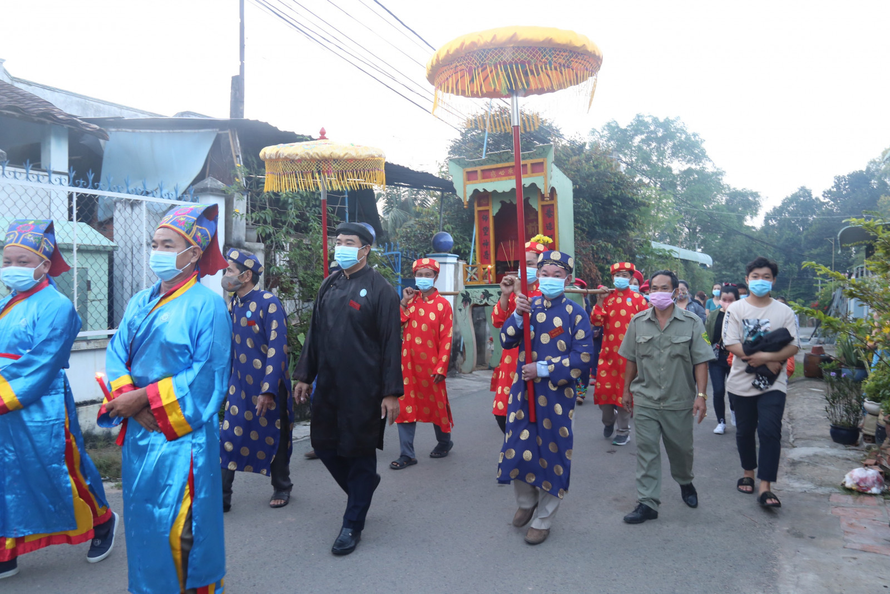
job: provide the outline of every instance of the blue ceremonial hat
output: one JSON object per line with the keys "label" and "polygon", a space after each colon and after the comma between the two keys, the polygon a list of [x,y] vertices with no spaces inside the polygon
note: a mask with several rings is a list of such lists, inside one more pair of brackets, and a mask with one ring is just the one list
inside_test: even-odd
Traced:
{"label": "blue ceremonial hat", "polygon": [[244,266],[258,275],[262,274],[264,271],[264,267],[255,255],[247,252],[231,248],[227,253],[227,259],[234,261]]}
{"label": "blue ceremonial hat", "polygon": [[222,256],[217,237],[217,227],[218,209],[217,205],[195,204],[174,207],[163,218],[157,228],[168,228],[180,234],[191,245],[200,248],[203,254],[199,262],[200,276],[212,275],[226,268],[229,264]]}
{"label": "blue ceremonial hat", "polygon": [[24,248],[51,262],[49,275],[54,277],[71,269],[64,260],[58,249],[54,231],[54,224],[52,220],[25,219],[18,219],[12,221],[6,233],[4,246],[16,246]]}
{"label": "blue ceremonial hat", "polygon": [[546,264],[550,264],[558,266],[566,270],[569,274],[573,274],[574,262],[574,258],[567,254],[556,250],[549,250],[538,256],[537,267],[539,269]]}

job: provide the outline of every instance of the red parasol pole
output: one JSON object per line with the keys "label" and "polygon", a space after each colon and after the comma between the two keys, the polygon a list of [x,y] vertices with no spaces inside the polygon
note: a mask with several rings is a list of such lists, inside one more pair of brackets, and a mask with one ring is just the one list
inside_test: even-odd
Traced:
{"label": "red parasol pole", "polygon": [[[511,100],[511,116],[513,132],[514,160],[514,166],[516,185],[517,209],[517,235],[518,249],[523,250],[526,242],[525,235],[524,200],[523,194],[520,131],[520,116],[518,92],[513,92]],[[532,357],[530,325],[530,316],[526,312],[523,316],[523,325],[525,360],[524,364],[533,363]],[[536,423],[534,387],[534,382],[530,379],[527,383],[527,394],[529,406],[529,422]],[[528,283],[525,275],[520,272],[520,283],[522,295],[528,296]],[[523,265],[520,258],[518,265]]]}
{"label": "red parasol pole", "polygon": [[322,237],[323,271],[323,277],[327,278],[329,274],[328,251],[328,242],[327,229],[328,225],[327,208],[327,198],[326,185],[324,177],[325,173],[322,173],[320,182],[321,198],[321,215]]}

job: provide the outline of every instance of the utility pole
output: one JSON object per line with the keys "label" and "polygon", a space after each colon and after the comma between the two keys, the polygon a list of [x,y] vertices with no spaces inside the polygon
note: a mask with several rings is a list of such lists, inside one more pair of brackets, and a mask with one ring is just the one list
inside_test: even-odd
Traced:
{"label": "utility pole", "polygon": [[230,118],[235,119],[244,119],[245,85],[245,29],[244,6],[244,0],[239,0],[239,29],[240,33],[239,56],[240,60],[239,75],[232,77],[230,101]]}

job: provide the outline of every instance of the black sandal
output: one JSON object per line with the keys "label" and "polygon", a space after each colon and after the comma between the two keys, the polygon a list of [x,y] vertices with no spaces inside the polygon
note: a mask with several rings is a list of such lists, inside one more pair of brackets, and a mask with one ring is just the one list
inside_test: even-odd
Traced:
{"label": "black sandal", "polygon": [[[747,494],[753,494],[754,490],[755,482],[753,478],[749,477],[744,477],[739,479],[737,483],[737,490],[742,493]],[[752,488],[750,491],[746,491],[741,488],[745,486]]]}
{"label": "black sandal", "polygon": [[409,466],[417,464],[417,459],[402,455],[395,461],[391,462],[390,468],[396,470],[400,470],[405,468]]}
{"label": "black sandal", "polygon": [[441,444],[438,444],[430,454],[430,458],[442,458],[447,457],[454,444],[452,440],[448,445],[443,447]]}
{"label": "black sandal", "polygon": [[[776,495],[769,491],[764,491],[766,492],[761,493],[758,500],[761,506],[765,508],[781,508],[781,503]],[[766,502],[771,499],[775,500],[775,503],[768,503]]]}
{"label": "black sandal", "polygon": [[[272,496],[270,500],[270,507],[274,509],[281,508],[287,506],[289,502],[290,496],[290,491],[275,491]],[[277,500],[284,501],[284,503],[276,504],[271,503]]]}

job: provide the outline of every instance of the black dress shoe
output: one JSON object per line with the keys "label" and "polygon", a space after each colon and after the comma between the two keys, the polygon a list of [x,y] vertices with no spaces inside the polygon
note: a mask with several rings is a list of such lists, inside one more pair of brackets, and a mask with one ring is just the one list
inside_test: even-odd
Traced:
{"label": "black dress shoe", "polygon": [[332,548],[332,554],[340,556],[347,555],[353,552],[361,539],[361,531],[343,527]]}
{"label": "black dress shoe", "polygon": [[696,490],[692,483],[685,485],[681,485],[681,496],[683,500],[688,506],[695,509],[698,505],[697,491]]}
{"label": "black dress shoe", "polygon": [[657,519],[658,517],[658,512],[642,503],[639,503],[634,511],[624,517],[624,522],[630,524],[639,524],[648,520]]}

